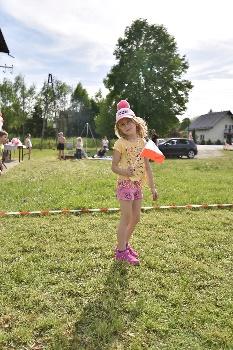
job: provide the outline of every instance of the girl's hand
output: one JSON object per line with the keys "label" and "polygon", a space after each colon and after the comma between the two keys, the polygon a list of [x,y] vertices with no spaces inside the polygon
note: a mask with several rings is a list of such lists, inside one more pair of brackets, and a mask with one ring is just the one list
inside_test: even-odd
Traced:
{"label": "girl's hand", "polygon": [[151,190],[153,202],[154,201],[158,199],[158,193],[156,189],[153,189]]}
{"label": "girl's hand", "polygon": [[125,170],[125,175],[129,177],[133,176],[134,170],[132,166],[130,166],[126,169]]}

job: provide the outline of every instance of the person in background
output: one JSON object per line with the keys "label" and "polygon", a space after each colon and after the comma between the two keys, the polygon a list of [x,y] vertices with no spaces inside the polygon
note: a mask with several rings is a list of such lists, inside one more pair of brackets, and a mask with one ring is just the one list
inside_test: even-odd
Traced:
{"label": "person in background", "polygon": [[82,159],[83,149],[83,142],[82,137],[78,137],[77,139],[76,148],[75,158],[78,159]]}
{"label": "person in background", "polygon": [[143,196],[142,189],[146,176],[148,184],[150,188],[153,200],[157,200],[158,194],[154,182],[152,172],[148,158],[142,158],[140,154],[145,145],[147,134],[147,127],[146,123],[142,118],[136,117],[134,113],[130,108],[129,104],[125,99],[118,103],[116,116],[115,133],[119,139],[115,142],[112,161],[112,171],[118,175],[116,194],[118,200],[120,204],[121,215],[119,225],[117,231],[117,246],[115,252],[115,259],[119,261],[123,260],[130,264],[135,265],[139,265],[138,253],[132,247],[129,242],[136,226],[140,219],[141,205]]}
{"label": "person in background", "polygon": [[191,130],[188,135],[188,139],[191,140],[193,140],[193,136]]}
{"label": "person in background", "polygon": [[58,134],[57,141],[58,159],[60,159],[58,160],[65,159],[64,155],[64,151],[66,140],[66,139],[63,134],[63,132],[59,132]]}
{"label": "person in background", "polygon": [[102,148],[106,151],[110,150],[109,149],[109,139],[108,141],[107,136],[103,136],[105,137],[102,139]]}
{"label": "person in background", "polygon": [[31,138],[31,134],[29,134],[31,133],[27,134],[24,142],[26,147],[28,151],[28,159],[29,161],[31,157],[32,145]]}
{"label": "person in background", "polygon": [[106,151],[106,149],[102,147],[102,148],[98,150],[97,155],[97,157],[101,158],[105,157]]}
{"label": "person in background", "polygon": [[3,158],[2,160],[4,149],[4,144],[6,144],[8,140],[8,133],[6,131],[2,130],[0,132],[0,175],[2,174],[3,168]]}
{"label": "person in background", "polygon": [[155,130],[152,130],[151,139],[155,144],[157,147],[158,145],[158,139],[159,137]]}

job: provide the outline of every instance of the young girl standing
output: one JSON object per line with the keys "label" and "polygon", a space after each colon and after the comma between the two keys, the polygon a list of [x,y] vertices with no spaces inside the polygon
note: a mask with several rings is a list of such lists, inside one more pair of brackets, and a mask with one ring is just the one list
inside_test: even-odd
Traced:
{"label": "young girl standing", "polygon": [[118,175],[117,187],[116,194],[120,204],[121,215],[119,225],[117,231],[117,247],[115,253],[115,259],[127,261],[130,264],[139,265],[138,253],[130,246],[129,242],[136,225],[140,220],[141,205],[143,196],[142,191],[142,187],[146,176],[148,184],[151,190],[153,200],[156,200],[158,196],[154,183],[150,164],[148,159],[139,156],[145,144],[145,138],[147,135],[147,126],[144,120],[135,116],[134,112],[130,109],[130,105],[125,99],[118,103],[117,108],[115,130],[116,134],[119,139],[115,142],[112,161],[112,171]]}

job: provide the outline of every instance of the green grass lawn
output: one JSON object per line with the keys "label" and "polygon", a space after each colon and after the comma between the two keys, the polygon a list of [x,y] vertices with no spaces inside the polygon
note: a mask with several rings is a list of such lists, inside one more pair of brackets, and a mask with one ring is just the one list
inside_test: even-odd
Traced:
{"label": "green grass lawn", "polygon": [[[7,350],[110,350],[217,349],[233,349],[232,258],[233,209],[169,210],[144,212],[135,233],[134,246],[140,252],[141,264],[138,268],[116,263],[112,260],[116,226],[120,214],[57,215],[44,217],[0,217],[0,254],[1,258],[0,309],[0,350]],[[119,206],[114,196],[115,178],[110,169],[110,161],[58,161],[53,151],[34,151],[32,161],[25,161],[1,177],[0,210],[34,210],[43,209],[113,207]],[[152,164],[160,195],[158,204],[219,203],[233,203],[232,189],[233,156],[230,152],[220,158],[204,160],[168,160],[162,165]],[[152,205],[148,190],[146,190],[144,205]]]}
{"label": "green grass lawn", "polygon": [[[1,177],[0,210],[30,210],[70,208],[74,209],[86,207],[92,208],[107,207],[117,207],[118,203],[115,198],[115,190],[116,176],[111,172],[111,161],[88,160],[74,161],[60,161],[56,159],[56,152],[51,150],[42,151],[34,150],[31,161],[26,160]],[[160,196],[157,203],[161,205],[178,204],[199,204],[232,203],[233,197],[232,192],[233,152],[228,152],[225,156],[212,159],[194,160],[182,159],[169,159],[160,165],[151,162]],[[146,187],[144,205],[152,205],[150,194]]]}

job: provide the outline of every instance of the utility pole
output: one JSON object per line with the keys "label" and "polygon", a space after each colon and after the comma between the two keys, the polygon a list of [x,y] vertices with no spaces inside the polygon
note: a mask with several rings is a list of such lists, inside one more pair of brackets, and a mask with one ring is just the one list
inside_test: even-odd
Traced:
{"label": "utility pole", "polygon": [[13,71],[13,65],[9,66],[8,67],[5,63],[5,65],[0,65],[0,68],[3,68],[3,73],[6,73],[6,70],[9,69],[11,74]]}
{"label": "utility pole", "polygon": [[46,88],[45,99],[45,103],[44,112],[42,129],[41,140],[41,150],[42,148],[42,143],[44,138],[45,130],[47,122],[47,117],[49,102],[49,90],[50,88],[53,94],[54,106],[55,118],[56,120],[56,105],[54,88],[53,81],[53,77],[51,73],[48,74],[48,79]]}

